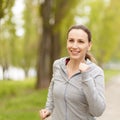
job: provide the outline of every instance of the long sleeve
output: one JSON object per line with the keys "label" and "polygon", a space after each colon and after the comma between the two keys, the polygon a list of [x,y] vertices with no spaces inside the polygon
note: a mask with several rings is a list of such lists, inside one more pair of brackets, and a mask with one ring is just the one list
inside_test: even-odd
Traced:
{"label": "long sleeve", "polygon": [[90,74],[90,71],[89,71],[82,73],[83,83],[82,81],[83,89],[83,90],[85,94],[89,107],[89,113],[92,114],[92,115],[97,117],[101,115],[105,109],[106,104],[105,106],[104,88],[105,90],[104,85],[104,74],[102,70],[103,69],[98,69],[100,68],[93,70],[92,74],[91,72]]}
{"label": "long sleeve", "polygon": [[56,71],[56,62],[54,62],[53,65],[53,75],[49,86],[47,98],[46,105],[46,109],[47,109],[52,113],[54,106],[54,101],[53,97],[54,99],[53,94],[54,80],[54,75]]}
{"label": "long sleeve", "polygon": [[53,94],[53,84],[54,86],[53,78],[50,83],[49,90],[48,88],[48,93],[46,105],[46,109],[48,109],[51,113],[54,107]]}

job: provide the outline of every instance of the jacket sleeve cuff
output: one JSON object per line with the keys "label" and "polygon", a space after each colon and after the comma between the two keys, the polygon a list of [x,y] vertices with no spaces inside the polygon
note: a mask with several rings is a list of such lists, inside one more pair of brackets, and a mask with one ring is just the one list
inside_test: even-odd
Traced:
{"label": "jacket sleeve cuff", "polygon": [[91,76],[89,72],[83,72],[82,75],[83,82],[88,81],[90,80]]}

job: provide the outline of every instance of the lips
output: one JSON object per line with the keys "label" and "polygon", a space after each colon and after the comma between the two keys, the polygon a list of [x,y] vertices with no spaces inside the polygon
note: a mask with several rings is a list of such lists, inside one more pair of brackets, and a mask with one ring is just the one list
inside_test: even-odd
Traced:
{"label": "lips", "polygon": [[75,55],[79,54],[80,52],[81,51],[77,51],[71,50],[71,53]]}

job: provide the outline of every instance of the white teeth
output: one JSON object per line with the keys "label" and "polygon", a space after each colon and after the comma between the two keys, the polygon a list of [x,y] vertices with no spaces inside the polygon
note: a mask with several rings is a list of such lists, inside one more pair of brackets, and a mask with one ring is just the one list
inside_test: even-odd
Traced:
{"label": "white teeth", "polygon": [[74,52],[80,52],[78,51],[71,51]]}
{"label": "white teeth", "polygon": [[79,51],[70,51],[75,54],[79,53]]}
{"label": "white teeth", "polygon": [[72,50],[70,50],[72,54],[76,55],[80,53],[80,51]]}

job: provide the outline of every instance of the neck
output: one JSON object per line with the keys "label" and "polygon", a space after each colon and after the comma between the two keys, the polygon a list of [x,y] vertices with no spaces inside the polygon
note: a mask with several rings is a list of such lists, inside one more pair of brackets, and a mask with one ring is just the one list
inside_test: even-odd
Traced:
{"label": "neck", "polygon": [[70,59],[69,64],[68,62],[69,65],[72,69],[77,68],[78,68],[80,63],[84,63],[86,61],[84,60],[78,60]]}
{"label": "neck", "polygon": [[72,77],[71,76],[79,71],[79,66],[80,62],[85,62],[83,61],[71,59],[70,60],[67,65],[67,68],[68,78]]}

